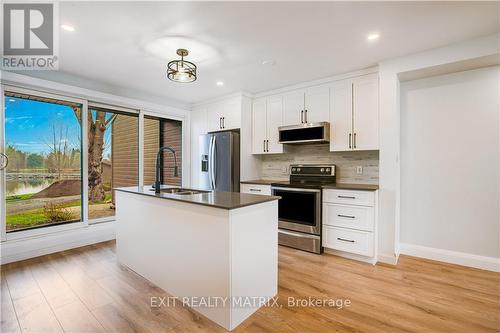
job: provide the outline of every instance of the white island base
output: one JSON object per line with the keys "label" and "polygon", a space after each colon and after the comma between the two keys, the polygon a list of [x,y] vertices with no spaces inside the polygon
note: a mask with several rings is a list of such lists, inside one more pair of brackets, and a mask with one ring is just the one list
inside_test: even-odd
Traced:
{"label": "white island base", "polygon": [[277,239],[278,217],[277,200],[258,203],[234,209],[225,209],[121,191],[116,191],[117,247],[117,256],[120,263],[128,267],[180,300],[193,300],[190,306],[196,311],[228,330],[232,330],[262,306],[259,300],[271,298],[277,294]]}

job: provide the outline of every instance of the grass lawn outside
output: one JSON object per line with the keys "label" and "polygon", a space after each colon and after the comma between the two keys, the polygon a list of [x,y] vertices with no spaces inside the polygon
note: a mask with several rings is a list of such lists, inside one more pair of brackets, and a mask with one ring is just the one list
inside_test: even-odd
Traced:
{"label": "grass lawn outside", "polygon": [[[20,212],[19,213],[7,214],[6,217],[7,230],[11,230],[22,229],[30,227],[42,225],[49,224],[50,222],[45,215],[44,208],[39,208],[31,210]],[[26,194],[20,195],[10,196],[6,198],[6,203],[16,203],[25,200],[30,200],[34,194]],[[66,202],[59,207],[63,208],[68,208],[81,206],[81,200],[75,200],[74,201]],[[112,195],[111,192],[107,192],[104,200],[102,201],[89,203],[89,205],[110,203],[112,199]]]}

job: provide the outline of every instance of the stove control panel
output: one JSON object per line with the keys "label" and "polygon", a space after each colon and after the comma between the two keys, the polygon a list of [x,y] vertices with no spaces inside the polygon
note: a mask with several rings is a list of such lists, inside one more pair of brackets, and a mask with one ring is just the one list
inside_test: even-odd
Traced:
{"label": "stove control panel", "polygon": [[299,164],[295,165],[290,165],[290,175],[316,176],[335,176],[335,165],[331,164],[332,165],[314,165]]}

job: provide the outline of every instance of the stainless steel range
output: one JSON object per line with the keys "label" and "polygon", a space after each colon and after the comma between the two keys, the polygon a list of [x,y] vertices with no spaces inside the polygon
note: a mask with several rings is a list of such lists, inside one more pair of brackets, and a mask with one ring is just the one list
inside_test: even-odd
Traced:
{"label": "stainless steel range", "polygon": [[322,253],[323,249],[321,245],[322,214],[321,207],[323,185],[335,184],[335,165],[331,164],[299,164],[290,166],[290,177],[289,182],[275,183],[271,184],[273,195],[280,196],[278,213],[279,219],[279,244],[315,253]]}

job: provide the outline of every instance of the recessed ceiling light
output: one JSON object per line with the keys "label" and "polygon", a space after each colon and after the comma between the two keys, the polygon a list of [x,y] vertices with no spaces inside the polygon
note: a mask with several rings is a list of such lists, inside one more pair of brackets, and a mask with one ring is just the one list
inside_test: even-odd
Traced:
{"label": "recessed ceiling light", "polygon": [[222,81],[217,81],[216,84],[218,86],[223,86],[224,84],[224,82]]}
{"label": "recessed ceiling light", "polygon": [[264,60],[262,61],[262,65],[273,66],[276,64],[276,61],[272,59],[267,59],[269,60]]}
{"label": "recessed ceiling light", "polygon": [[367,36],[367,40],[372,41],[379,39],[380,35],[377,33],[371,33]]}
{"label": "recessed ceiling light", "polygon": [[64,24],[60,26],[62,27],[61,28],[66,31],[74,32],[75,30],[75,28],[73,26]]}

